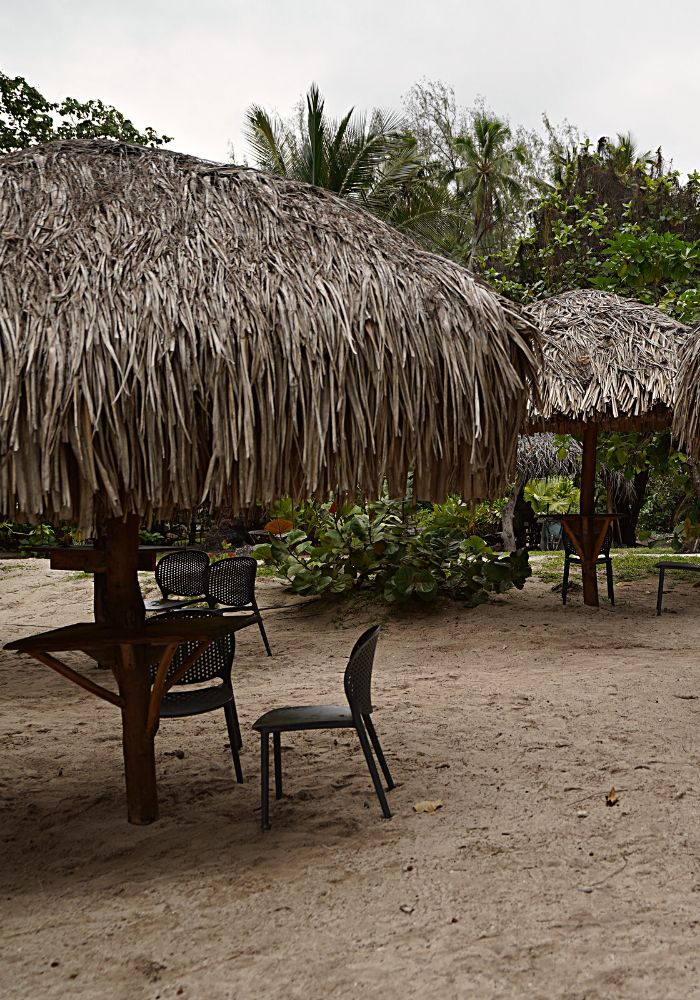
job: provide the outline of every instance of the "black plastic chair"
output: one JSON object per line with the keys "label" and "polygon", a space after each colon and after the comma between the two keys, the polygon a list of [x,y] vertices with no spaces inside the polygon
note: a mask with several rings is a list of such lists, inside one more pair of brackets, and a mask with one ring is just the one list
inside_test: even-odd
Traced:
{"label": "black plastic chair", "polygon": [[[562,584],[562,603],[567,604],[567,597],[569,580],[570,564],[581,565],[581,561],[566,531],[562,531],[562,539],[564,551],[564,568]],[[612,532],[608,530],[601,551],[596,561],[596,565],[605,565],[606,570],[607,590],[608,598],[613,607],[615,603],[612,564],[610,550],[612,542]]]}
{"label": "black plastic chair", "polygon": [[[243,747],[231,676],[235,650],[235,635],[231,633],[216,640],[198,657],[187,671],[163,697],[160,708],[160,718],[178,718],[200,714],[222,708],[225,715],[236,778],[239,783],[244,781],[238,752]],[[221,616],[221,612],[202,609],[169,612],[150,618],[147,622],[154,622],[165,619],[174,619]],[[167,673],[174,673],[196,649],[197,642],[179,644]],[[179,686],[201,685],[219,678],[220,684],[189,690],[176,690]],[[151,680],[155,679],[157,664],[150,666]]]}
{"label": "black plastic chair", "polygon": [[269,734],[273,735],[275,786],[276,800],[282,797],[281,733],[322,729],[354,728],[357,733],[384,816],[390,818],[391,814],[370,746],[370,740],[389,790],[395,786],[372,721],[371,686],[373,664],[380,626],[374,626],[365,632],[354,645],[344,676],[345,692],[349,706],[305,706],[281,708],[267,712],[254,723],[253,727],[261,735],[261,827],[269,830]]}
{"label": "black plastic chair", "polygon": [[[168,601],[171,594],[190,599],[171,603],[181,608],[205,600],[207,574],[209,569],[209,558],[207,553],[194,549],[184,549],[167,554],[158,561],[155,568],[155,580],[163,596],[163,601]],[[149,610],[157,608],[159,602],[149,602]]]}
{"label": "black plastic chair", "polygon": [[252,612],[254,620],[258,625],[268,656],[272,653],[255,596],[255,585],[257,569],[257,562],[253,557],[235,556],[222,559],[209,567],[206,586],[206,599],[211,609],[218,605],[218,610],[225,613],[243,611]]}

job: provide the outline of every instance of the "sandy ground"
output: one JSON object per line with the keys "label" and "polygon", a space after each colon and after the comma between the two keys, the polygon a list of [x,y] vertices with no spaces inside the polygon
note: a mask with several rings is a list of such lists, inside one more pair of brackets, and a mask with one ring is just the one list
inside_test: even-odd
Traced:
{"label": "sandy ground", "polygon": [[[565,610],[549,587],[537,582],[473,611],[447,604],[434,613],[388,612],[382,606],[325,610],[313,605],[266,615],[275,657],[268,659],[253,628],[239,636],[234,678],[244,735],[244,786],[234,782],[222,713],[163,723],[157,741],[161,821],[147,828],[128,826],[125,817],[117,711],[15,653],[0,653],[2,914],[0,993],[8,998],[110,998],[114,1000],[385,997],[497,998],[700,998],[700,589],[670,580],[664,617],[654,617],[654,580],[618,585],[619,606],[590,612],[576,594]],[[258,747],[249,727],[257,715],[276,704],[339,701],[345,658],[361,629],[378,618],[384,621],[375,672],[376,723],[399,787],[389,796],[395,817],[383,820],[358,748],[350,734],[317,733],[286,738],[286,798],[272,806],[272,831],[259,832]],[[90,616],[91,582],[31,562],[1,564],[0,636],[3,640]],[[261,580],[262,606],[282,603],[278,584]],[[412,805],[423,799],[443,799],[443,809],[418,815]],[[615,785],[620,804],[607,808],[604,797]]]}

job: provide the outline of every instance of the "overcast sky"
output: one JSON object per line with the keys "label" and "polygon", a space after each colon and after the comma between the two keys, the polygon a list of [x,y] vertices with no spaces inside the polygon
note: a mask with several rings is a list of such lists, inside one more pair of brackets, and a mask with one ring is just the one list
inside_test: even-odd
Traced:
{"label": "overcast sky", "polygon": [[420,78],[439,79],[453,86],[459,104],[470,105],[479,94],[490,107],[516,125],[538,128],[545,110],[554,123],[565,118],[595,139],[630,129],[644,149],[660,146],[682,171],[700,167],[700,134],[697,111],[700,106],[700,3],[696,0],[636,0],[630,3],[600,0],[333,0],[59,0],[0,0],[0,67],[6,74],[24,76],[49,98],[99,98],[115,106],[141,127],[148,125],[175,138],[171,148],[217,160],[227,160],[232,142],[239,160],[247,152],[240,132],[246,107],[255,102],[286,116],[314,79],[319,84],[331,114],[338,115],[353,106],[401,109],[401,98]]}

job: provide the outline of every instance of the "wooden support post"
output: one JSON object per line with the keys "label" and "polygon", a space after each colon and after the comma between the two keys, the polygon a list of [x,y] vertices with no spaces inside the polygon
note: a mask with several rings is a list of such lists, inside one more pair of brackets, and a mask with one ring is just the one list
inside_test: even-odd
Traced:
{"label": "wooden support post", "polygon": [[581,566],[584,604],[594,607],[599,607],[596,567],[597,553],[593,554],[595,547],[595,531],[593,519],[595,512],[595,490],[596,454],[598,430],[594,424],[588,424],[584,431],[580,499],[582,559]]}
{"label": "wooden support post", "polygon": [[155,732],[149,731],[148,722],[150,694],[150,679],[144,650],[128,645],[120,645],[118,662],[114,664],[113,668],[123,702],[122,712],[123,744],[128,814],[128,822],[139,825],[146,825],[158,819],[158,808],[154,740]]}
{"label": "wooden support post", "polygon": [[138,515],[130,514],[125,519],[111,518],[106,520],[98,545],[104,549],[106,572],[94,574],[94,605],[95,621],[100,624],[126,628],[139,628],[145,620],[145,610],[138,581],[139,543],[139,529],[140,519]]}

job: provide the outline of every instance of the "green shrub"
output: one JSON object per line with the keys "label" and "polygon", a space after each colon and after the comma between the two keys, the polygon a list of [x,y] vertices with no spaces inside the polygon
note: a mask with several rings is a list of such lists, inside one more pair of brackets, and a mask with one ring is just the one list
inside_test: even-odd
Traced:
{"label": "green shrub", "polygon": [[580,492],[571,479],[564,476],[550,479],[538,480],[534,479],[529,481],[524,488],[524,498],[531,506],[536,515],[578,513],[579,507]]}
{"label": "green shrub", "polygon": [[382,500],[365,504],[349,503],[337,509],[335,504],[316,504],[307,511],[307,524],[297,507],[295,527],[289,532],[253,549],[253,556],[275,566],[289,581],[294,592],[301,594],[344,594],[362,586],[379,592],[389,603],[415,599],[429,603],[441,595],[459,599],[473,606],[486,600],[490,592],[500,593],[514,586],[521,588],[531,571],[525,551],[499,556],[470,531],[474,516],[469,508],[452,499],[448,503],[417,512],[399,501]]}

